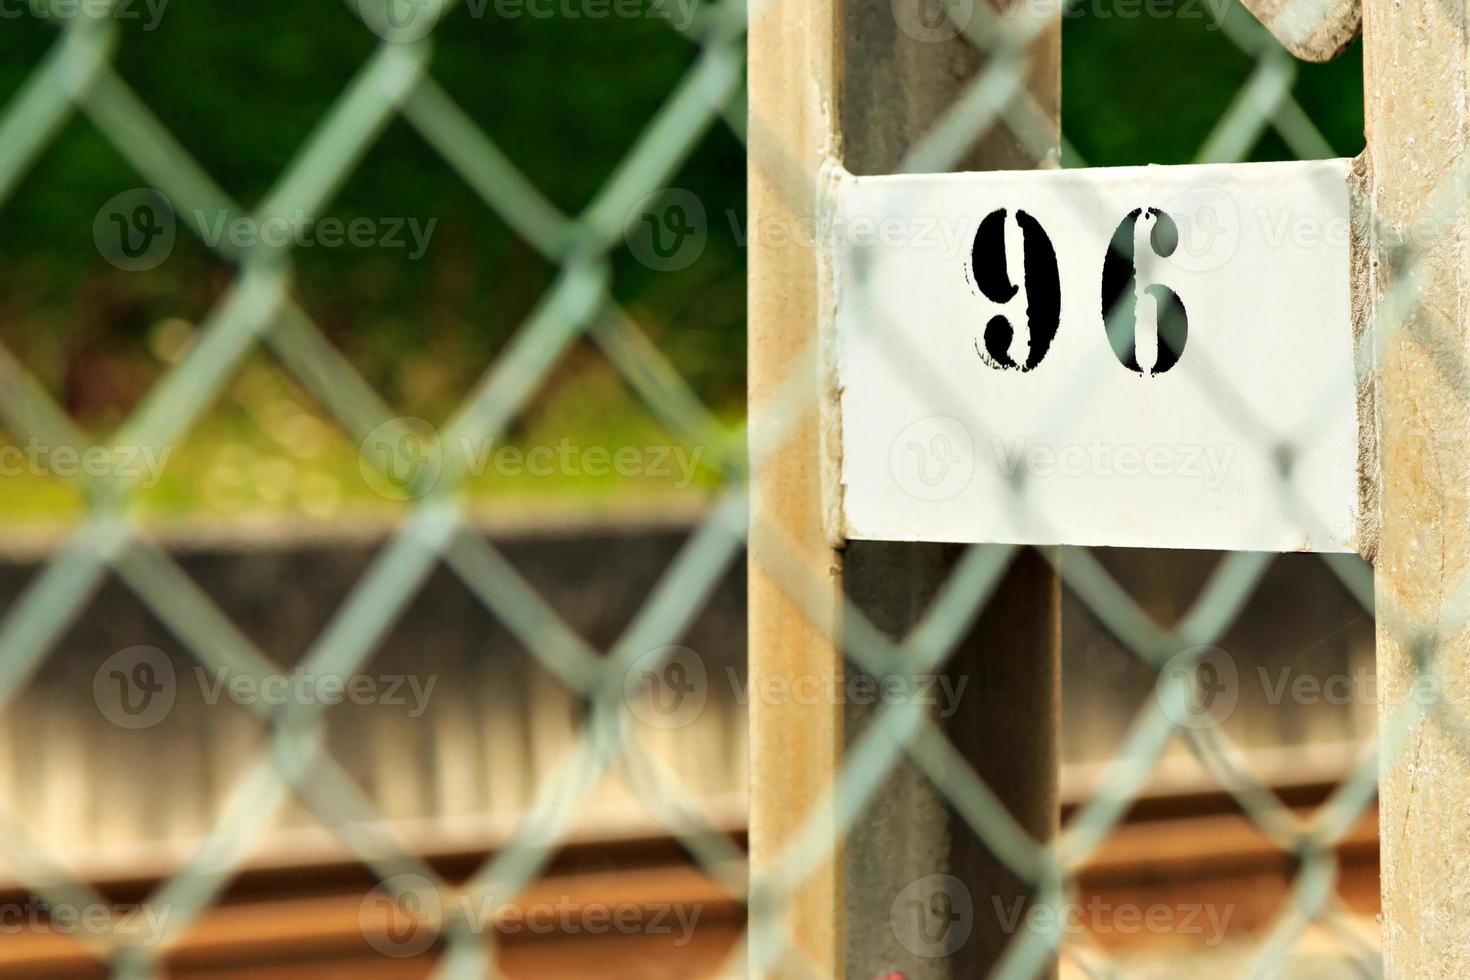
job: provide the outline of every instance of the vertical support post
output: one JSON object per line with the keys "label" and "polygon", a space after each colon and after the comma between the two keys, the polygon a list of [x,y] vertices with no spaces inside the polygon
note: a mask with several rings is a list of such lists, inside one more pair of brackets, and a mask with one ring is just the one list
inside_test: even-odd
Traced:
{"label": "vertical support post", "polygon": [[[1378,437],[1380,530],[1375,564],[1379,614],[1377,636],[1380,718],[1386,725],[1395,707],[1411,697],[1418,668],[1438,674],[1441,709],[1432,710],[1409,739],[1384,758],[1381,778],[1381,871],[1386,975],[1405,978],[1470,976],[1470,749],[1460,721],[1470,703],[1470,632],[1464,621],[1463,589],[1470,570],[1470,256],[1466,247],[1470,212],[1460,171],[1470,150],[1470,61],[1465,0],[1364,0],[1367,203],[1374,218],[1368,246],[1370,301],[1378,308],[1403,275],[1411,275],[1417,296],[1412,314],[1395,333],[1377,339],[1376,422]],[[1433,241],[1411,273],[1402,260],[1402,247]]]}
{"label": "vertical support post", "polygon": [[[867,980],[899,970],[909,980],[955,980],[988,975],[1015,936],[1006,929],[1032,890],[1004,867],[915,765],[899,762],[849,837],[846,856],[849,978]],[[943,705],[945,716],[934,718],[973,768],[1035,839],[1048,840],[1058,831],[1059,807],[1057,786],[1060,696],[1060,584],[1052,566],[1033,550],[1020,554],[974,628],[946,664],[944,689],[964,692],[957,705]],[[927,0],[845,0],[847,73],[842,92],[844,163],[856,175],[892,173],[903,167],[917,143],[960,101],[988,62],[964,37],[945,38],[940,4]],[[913,543],[851,542],[846,553],[846,590],[873,623],[898,639],[916,625],[964,552],[958,547]],[[1044,165],[1059,155],[1060,17],[1030,45],[1025,85],[1041,116],[1035,121],[1051,138],[1041,160],[1000,121],[982,133],[954,169],[1021,169]],[[849,704],[845,717],[848,742],[857,739],[874,708]],[[963,887],[965,902],[951,906],[955,898],[940,892]]]}
{"label": "vertical support post", "polygon": [[[836,552],[823,531],[821,381],[816,350],[821,286],[810,237],[790,233],[765,239],[759,228],[815,228],[819,169],[840,151],[844,167],[858,174],[894,172],[921,137],[961,98],[987,61],[961,37],[942,38],[943,3],[926,0],[770,0],[753,8],[750,38],[750,407],[754,506],[750,546],[751,742],[751,861],[754,876],[765,873],[836,780],[845,746],[861,732],[870,712],[860,705],[765,704],[758,695],[768,681],[818,683],[820,690],[842,690],[840,598],[844,591],[878,627],[899,638],[917,624],[962,552],[945,545],[856,543]],[[910,980],[983,976],[1014,937],[1004,931],[1030,887],[1014,880],[914,765],[901,761],[830,863],[808,878],[783,923],[820,975],[867,980],[900,970]],[[982,618],[945,669],[966,697],[944,724],[958,748],[1034,838],[1049,839],[1058,829],[1059,585],[1055,572],[1038,554],[1020,555]],[[954,876],[968,892],[972,913],[955,942],[905,942],[893,903],[910,884],[941,875]],[[1026,79],[1055,145],[1059,141],[1060,19],[1034,42]],[[1041,163],[998,123],[957,164],[966,169],[1024,168]],[[788,589],[794,572],[825,586],[819,608],[797,602]],[[781,417],[793,369],[808,372],[796,422]]]}
{"label": "vertical support post", "polygon": [[[749,545],[749,690],[760,693],[768,681],[807,679],[830,691],[843,674],[840,646],[841,562],[826,536],[822,495],[821,383],[818,333],[820,288],[816,253],[810,241],[792,230],[815,227],[819,173],[836,151],[837,124],[833,114],[840,67],[838,0],[763,0],[752,5],[748,43],[749,143],[748,203],[750,228],[748,395],[752,468],[752,514]],[[750,698],[751,808],[749,842],[752,879],[774,871],[783,853],[823,803],[841,768],[841,710],[791,703],[767,703],[757,694]],[[752,904],[752,917],[779,915],[806,968],[776,969],[773,975],[843,977],[841,855],[832,827],[833,854],[805,879],[789,904],[778,910]],[[797,595],[791,587],[794,576],[813,584],[818,598]],[[765,228],[783,229],[784,235],[763,235]]]}

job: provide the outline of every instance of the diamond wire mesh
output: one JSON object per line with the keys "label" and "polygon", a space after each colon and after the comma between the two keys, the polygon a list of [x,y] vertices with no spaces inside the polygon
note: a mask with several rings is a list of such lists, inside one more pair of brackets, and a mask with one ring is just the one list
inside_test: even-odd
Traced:
{"label": "diamond wire mesh", "polygon": [[[1304,821],[1241,763],[1241,755],[1220,729],[1180,727],[1174,719],[1201,679],[1187,652],[1218,643],[1256,590],[1272,561],[1269,555],[1240,553],[1225,556],[1179,622],[1171,630],[1159,626],[1087,549],[1067,549],[1056,567],[1068,587],[1129,651],[1160,672],[1158,697],[1145,705],[1096,790],[1050,846],[1032,840],[919,704],[886,705],[849,752],[832,800],[841,834],[850,829],[879,790],[884,773],[905,756],[939,789],[993,854],[1034,889],[1037,902],[1054,908],[1075,899],[1076,875],[1122,817],[1176,735],[1270,840],[1301,863],[1290,898],[1252,957],[1249,975],[1275,976],[1291,961],[1293,948],[1314,922],[1338,938],[1357,973],[1382,975],[1381,957],[1355,935],[1335,894],[1337,860],[1334,848],[1373,804],[1380,756],[1370,752],[1321,808]],[[946,171],[993,125],[1004,125],[1039,161],[1055,160],[1044,118],[1022,88],[1016,62],[1045,23],[1045,14],[1023,4],[1000,16],[982,4],[954,25],[988,58],[987,66],[908,154],[900,172]],[[1244,17],[1221,22],[1231,42],[1257,60],[1255,69],[1196,156],[1197,163],[1240,162],[1270,126],[1301,159],[1331,157],[1331,147],[1290,92],[1296,65],[1264,28]],[[844,654],[863,671],[879,677],[939,668],[1007,568],[1013,548],[983,544],[972,547],[920,624],[897,644],[873,629],[850,601],[843,607]],[[1063,935],[1063,916],[1054,914],[1045,925],[1016,934],[995,975],[1034,976],[1059,949],[1086,976],[1125,975],[1096,945]],[[789,899],[798,883],[821,863],[832,812],[814,813],[769,877],[752,885],[752,911]],[[1355,557],[1322,556],[1327,565],[1369,616],[1375,610],[1371,571]],[[1245,431],[1259,440],[1271,436],[1270,427],[1251,417],[1219,371],[1210,371],[1211,392]],[[773,965],[792,952],[770,919],[754,916],[752,958],[757,965]],[[1381,343],[1401,325],[1413,306],[1401,285],[1363,333]],[[1387,723],[1380,739],[1380,753],[1391,760],[1425,712],[1407,703]],[[781,568],[779,576],[811,611],[822,608],[820,591],[799,592],[796,568]],[[1448,180],[1432,212],[1444,214],[1463,175]],[[1057,410],[1074,411],[1087,400],[1088,379],[1078,379],[1077,393]],[[1371,360],[1370,342],[1360,338],[1357,354],[1360,379]],[[1087,165],[1062,133],[1063,158],[1072,166]],[[1290,433],[1283,447],[1310,446],[1315,432]],[[1283,466],[1281,494],[1295,495]],[[882,309],[882,298],[867,293],[864,301]],[[752,503],[752,520],[760,520],[759,501]]]}
{"label": "diamond wire mesh", "polygon": [[[728,0],[702,10],[685,32],[700,51],[694,65],[584,212],[573,218],[554,207],[432,79],[432,39],[384,40],[253,213],[229,198],[111,68],[117,26],[107,18],[73,21],[0,115],[0,203],[4,202],[73,112],[80,111],[185,217],[266,216],[320,211],[396,113],[421,134],[501,219],[561,270],[558,279],[448,425],[450,439],[500,434],[572,342],[585,333],[670,429],[719,452],[727,489],[621,638],[603,658],[569,629],[493,546],[466,526],[453,492],[462,475],[453,466],[396,531],[306,657],[309,673],[356,672],[441,559],[562,683],[586,696],[591,706],[579,745],[508,842],[459,893],[517,892],[538,876],[588,791],[605,771],[619,766],[714,880],[752,908],[751,944],[731,954],[728,969],[811,969],[781,930],[780,906],[836,843],[818,814],[772,873],[746,885],[742,855],[729,839],[681,804],[678,783],[624,734],[623,675],[641,654],[678,636],[745,544],[747,471],[738,433],[727,432],[610,294],[608,256],[634,203],[665,183],[716,121],[742,135],[745,20],[762,12]],[[938,787],[989,848],[1047,901],[1060,901],[1074,888],[1076,871],[1118,822],[1171,739],[1179,735],[1267,836],[1302,862],[1291,899],[1259,947],[1254,972],[1274,974],[1313,921],[1339,932],[1366,974],[1381,973],[1374,951],[1354,945],[1334,895],[1335,845],[1374,801],[1378,759],[1370,755],[1312,818],[1303,821],[1244,767],[1219,729],[1177,730],[1170,709],[1192,694],[1188,673],[1161,675],[1160,696],[1143,709],[1098,790],[1048,847],[1031,839],[915,702],[887,706],[850,753],[832,799],[840,829],[850,828],[891,767],[906,756]],[[172,909],[161,943],[144,946],[121,936],[97,941],[97,953],[119,977],[155,976],[170,946],[212,905],[256,834],[293,793],[389,884],[408,871],[446,895],[453,889],[375,823],[372,806],[325,750],[320,709],[297,704],[267,713],[271,744],[240,781],[221,820],[190,860],[148,900]],[[86,479],[88,513],[0,623],[0,705],[12,699],[111,568],[202,662],[263,679],[272,664],[161,548],[136,532],[128,517],[125,479]],[[117,444],[161,447],[185,434],[251,350],[268,348],[357,443],[395,416],[292,299],[289,254],[219,246],[239,274],[185,359],[163,378],[113,439]],[[1025,4],[1001,17],[980,4],[963,31],[990,58],[986,68],[907,158],[905,171],[944,170],[992,126],[1003,125],[1044,157],[1047,128],[1019,83],[1027,46],[1047,16]],[[1160,669],[1176,652],[1216,642],[1260,583],[1270,558],[1252,554],[1227,555],[1177,626],[1161,628],[1087,550],[1070,550],[1057,567],[1071,591],[1143,662]],[[846,654],[873,676],[938,667],[983,607],[1015,551],[1007,546],[971,547],[921,624],[898,642],[867,624],[856,607],[845,608]],[[1263,29],[1238,17],[1224,21],[1229,39],[1257,60],[1255,70],[1197,155],[1201,162],[1239,161],[1269,126],[1301,157],[1329,157],[1331,149],[1291,93],[1294,64]],[[0,415],[11,432],[50,445],[86,446],[86,437],[15,358],[0,350]],[[1017,934],[999,973],[1029,977],[1059,949],[1092,975],[1114,971],[1101,951],[1055,930]],[[7,849],[39,895],[102,904],[89,885],[69,875],[14,827]],[[494,937],[447,918],[439,976],[493,974]],[[1372,332],[1382,339],[1414,310],[1411,275],[1381,305]],[[1326,563],[1370,613],[1372,577],[1357,560],[1329,557]],[[1381,735],[1390,760],[1424,713],[1408,705]],[[775,567],[794,596],[818,606],[820,586],[792,568]],[[1441,210],[1462,190],[1463,172],[1445,182]],[[806,178],[788,163],[781,179],[793,188]],[[786,398],[793,409],[810,393],[792,389]],[[1063,146],[1069,165],[1083,165],[1074,147]]]}

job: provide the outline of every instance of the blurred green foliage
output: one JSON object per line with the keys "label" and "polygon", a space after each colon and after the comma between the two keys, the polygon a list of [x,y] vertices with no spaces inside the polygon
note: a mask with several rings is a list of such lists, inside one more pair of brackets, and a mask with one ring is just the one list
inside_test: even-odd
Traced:
{"label": "blurred green foliage", "polygon": [[[299,290],[308,312],[391,402],[434,417],[448,411],[537,302],[556,270],[516,237],[406,123],[394,122],[361,162],[326,212],[335,217],[438,219],[427,256],[411,263],[402,251],[345,248],[296,252]],[[117,70],[214,179],[246,207],[258,204],[375,49],[377,40],[344,4],[260,0],[245,10],[223,2],[171,2],[154,32],[125,21]],[[132,399],[127,392],[67,391],[67,378],[97,374],[75,368],[77,359],[114,361],[146,350],[149,331],[167,318],[201,319],[231,280],[229,267],[183,231],[173,257],[153,273],[121,273],[102,260],[92,242],[92,221],[104,201],[144,182],[83,116],[73,120],[0,212],[0,336],[82,415],[113,416]],[[661,19],[471,19],[461,10],[436,35],[433,74],[457,102],[556,206],[575,212],[590,201],[697,56],[697,49]],[[708,202],[715,235],[700,264],[675,277],[649,271],[623,254],[616,256],[618,292],[696,385],[717,402],[738,403],[743,385],[743,259],[726,218],[744,206],[744,147],[726,128],[711,131],[679,180]],[[57,35],[54,26],[27,18],[0,21],[0,105],[9,100]]]}
{"label": "blurred green foliage", "polygon": [[[297,253],[302,298],[332,336],[391,398],[434,402],[405,377],[425,356],[453,369],[441,381],[447,406],[535,304],[555,270],[507,229],[407,125],[395,122],[362,162],[329,209],[334,216],[438,218],[430,253],[418,263],[386,250],[308,250]],[[247,205],[258,202],[371,53],[377,40],[344,4],[258,0],[245,10],[218,0],[169,3],[151,32],[143,19],[124,21],[118,71],[226,190]],[[462,8],[437,33],[433,73],[492,139],[560,207],[574,211],[588,202],[683,75],[698,52],[662,18],[472,18]],[[109,197],[142,181],[83,117],[71,124],[0,213],[0,329],[7,341],[41,348],[42,373],[58,386],[70,357],[124,351],[161,319],[201,317],[229,280],[228,269],[187,235],[172,260],[154,274],[123,274],[104,264],[91,243],[91,218]],[[1217,4],[1180,2],[1173,17],[1148,16],[1134,0],[1085,0],[1066,24],[1064,43],[1064,131],[1089,165],[1189,162],[1255,64],[1215,27]],[[712,243],[694,268],[675,274],[654,273],[620,256],[617,290],[701,391],[717,403],[739,401],[743,370],[743,149],[727,128],[716,126],[679,179],[707,203]],[[1340,154],[1361,148],[1361,66],[1357,48],[1334,64],[1301,66],[1296,94]],[[25,16],[0,22],[0,97],[10,97],[56,36],[53,25]],[[1289,156],[1278,137],[1267,135],[1256,149],[1260,160]]]}
{"label": "blurred green foliage", "polygon": [[[392,405],[436,421],[449,413],[547,289],[556,268],[515,236],[408,125],[395,121],[367,153],[326,211],[330,216],[438,220],[427,255],[415,263],[401,250],[345,248],[296,252],[300,300],[330,338]],[[116,424],[147,390],[231,282],[232,268],[182,230],[173,256],[152,273],[123,273],[103,261],[92,241],[93,221],[104,201],[145,182],[80,114],[68,123],[0,212],[0,338],[84,424],[100,432]],[[341,2],[175,0],[150,31],[145,17],[123,22],[116,70],[215,180],[248,208],[262,199],[376,48],[377,40]],[[464,110],[553,203],[573,213],[588,204],[699,54],[648,1],[640,18],[496,17],[473,18],[460,8],[436,32],[432,73]],[[1256,65],[1214,21],[1223,0],[1177,0],[1175,9],[1133,0],[1083,0],[1064,29],[1064,132],[1087,165],[1190,162]],[[717,122],[674,182],[695,192],[706,205],[711,239],[698,263],[674,274],[650,271],[621,249],[614,257],[616,295],[698,392],[726,417],[739,417],[744,387],[744,148],[727,125]],[[1361,59],[1357,45],[1334,64],[1299,66],[1293,92],[1339,154],[1354,155],[1362,146]],[[629,419],[640,410],[588,350],[546,381],[548,404],[567,390],[627,404],[590,406],[586,425],[647,433]],[[24,13],[0,19],[0,109],[7,105],[57,37],[56,26]],[[1253,150],[1255,160],[1291,157],[1282,140],[1268,132]],[[236,391],[220,411],[252,414]],[[518,435],[537,429],[536,407]],[[239,428],[226,417],[215,431]]]}
{"label": "blurred green foliage", "polygon": [[[1177,16],[1162,18],[1143,15],[1144,0],[1076,0],[1079,16],[1063,23],[1063,132],[1089,166],[1190,163],[1256,67],[1255,55],[1241,50],[1218,26],[1217,9],[1244,23],[1252,20],[1236,0],[1150,0],[1148,4],[1176,9]],[[1293,95],[1338,156],[1356,156],[1364,147],[1361,43],[1357,41],[1339,58],[1326,64],[1297,63]],[[1248,159],[1262,161],[1296,158],[1274,131],[1267,129]],[[1119,16],[1119,10],[1133,11],[1130,17]]]}

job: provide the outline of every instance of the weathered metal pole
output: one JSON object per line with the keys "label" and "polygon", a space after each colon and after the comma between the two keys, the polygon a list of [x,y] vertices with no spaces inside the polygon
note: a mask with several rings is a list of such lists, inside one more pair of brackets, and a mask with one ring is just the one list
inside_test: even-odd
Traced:
{"label": "weathered metal pole", "polygon": [[[832,111],[840,66],[838,0],[768,0],[752,4],[749,40],[749,320],[748,401],[752,471],[752,515],[749,545],[750,742],[752,779],[749,846],[753,880],[773,870],[806,821],[822,805],[841,764],[841,711],[791,703],[768,703],[759,696],[768,679],[816,678],[828,690],[843,671],[838,635],[842,565],[823,528],[819,375],[817,352],[820,291],[816,252],[797,235],[764,235],[762,228],[811,228],[816,215],[817,174],[836,146],[837,127]],[[841,851],[837,847],[782,909],[752,906],[752,917],[776,915],[808,966],[820,976],[843,977]],[[793,574],[813,582],[820,597],[807,603],[790,588]],[[803,970],[776,970],[769,975],[802,975]]]}
{"label": "weathered metal pole", "polygon": [[[1014,940],[1015,911],[1032,890],[1003,867],[917,767],[905,760],[895,767],[870,809],[850,835],[846,854],[849,976],[865,980],[899,970],[909,980],[956,980],[987,975]],[[1034,550],[1021,553],[978,621],[944,668],[948,688],[965,694],[937,720],[967,761],[1035,839],[1048,839],[1058,828],[1059,584],[1053,568]],[[905,16],[905,6],[921,13],[927,0],[847,0],[844,54],[849,65],[842,91],[844,165],[858,175],[893,173],[912,163],[914,148],[960,100],[991,60],[938,20]],[[899,638],[916,624],[963,552],[954,546],[853,541],[846,551],[847,590],[874,623]],[[1045,145],[1025,145],[1004,121],[984,127],[965,154],[947,167],[958,170],[1025,169],[1045,164],[1059,155],[1060,16],[1027,47],[1023,89],[1034,103],[1031,119]],[[848,741],[855,740],[873,709],[849,704],[846,719]],[[965,902],[952,908],[946,888],[963,888]]]}
{"label": "weathered metal pole", "polygon": [[[1380,531],[1376,559],[1380,716],[1387,740],[1395,708],[1413,695],[1416,672],[1422,667],[1439,676],[1442,707],[1431,711],[1409,738],[1384,756],[1381,780],[1381,833],[1384,955],[1387,975],[1394,978],[1470,977],[1470,747],[1461,718],[1470,704],[1470,638],[1463,595],[1470,570],[1470,258],[1470,205],[1460,176],[1470,143],[1470,56],[1465,0],[1364,0],[1367,203],[1373,215],[1368,253],[1377,348],[1375,401],[1378,442]],[[1406,274],[1417,293],[1400,328],[1388,298]],[[1405,247],[1427,249],[1417,262],[1405,263]]]}
{"label": "weathered metal pole", "polygon": [[[842,678],[840,595],[845,591],[874,623],[897,639],[916,625],[961,551],[941,545],[856,543],[837,551],[824,532],[820,363],[815,353],[822,288],[810,236],[786,234],[765,241],[758,228],[810,228],[816,225],[818,173],[833,158],[858,175],[894,172],[986,66],[988,59],[943,24],[945,5],[926,0],[774,0],[753,6],[750,42],[750,403],[754,476],[750,566],[751,717],[752,745],[751,862],[758,879],[831,787],[848,745],[873,710],[860,705],[764,704],[759,695],[767,679]],[[869,980],[899,970],[910,980],[983,976],[1012,939],[995,908],[1011,909],[1030,892],[990,855],[938,791],[907,761],[899,762],[832,861],[809,878],[784,923],[821,975]],[[966,679],[964,700],[944,723],[956,745],[1027,830],[1040,840],[1056,832],[1059,663],[1059,584],[1054,570],[1034,552],[1018,558],[982,619],[945,669]],[[910,885],[941,874],[955,877],[966,889],[972,914],[961,935],[908,943],[893,904]],[[1053,152],[1058,141],[1060,19],[1031,43],[1025,80]],[[981,133],[955,169],[1026,168],[1043,162],[1000,122]],[[790,574],[795,571],[824,586],[817,608],[792,596]],[[793,370],[805,371],[799,418],[788,411]]]}

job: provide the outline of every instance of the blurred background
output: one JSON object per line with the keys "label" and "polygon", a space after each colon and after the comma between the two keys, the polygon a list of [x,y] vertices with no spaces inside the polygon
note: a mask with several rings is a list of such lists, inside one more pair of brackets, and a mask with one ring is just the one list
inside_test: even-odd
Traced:
{"label": "blurred background", "polygon": [[[17,467],[0,478],[0,658],[8,701],[0,718],[0,785],[6,841],[1,866],[0,977],[107,976],[124,969],[105,936],[64,926],[53,910],[93,902],[178,915],[164,962],[168,975],[195,977],[430,976],[445,944],[371,904],[383,874],[361,840],[382,835],[455,881],[523,837],[527,813],[574,751],[586,707],[455,573],[437,566],[381,636],[361,669],[374,687],[323,716],[343,782],[321,784],[363,804],[329,813],[295,798],[238,834],[239,798],[272,734],[261,691],[226,690],[179,636],[201,622],[170,621],[114,572],[39,635],[20,614],[89,512],[89,485],[39,466]],[[708,223],[697,259],[661,269],[632,238],[612,249],[610,290],[629,319],[708,408],[719,434],[697,446],[665,426],[592,338],[572,342],[493,445],[516,450],[463,484],[476,528],[554,612],[598,652],[616,643],[735,473],[727,461],[743,457],[746,255],[744,110],[739,91],[666,184],[694,196]],[[587,796],[522,889],[498,896],[496,940],[504,976],[677,977],[719,975],[743,932],[744,907],[695,861],[650,799],[698,813],[738,849],[745,824],[744,567],[735,559],[678,637],[708,671],[709,702],[687,726],[636,732],[658,773],[618,767]],[[246,355],[128,503],[127,513],[239,632],[285,674],[308,657],[414,503],[364,472],[361,443],[263,346]],[[512,228],[412,125],[391,119],[317,213],[372,229],[361,241],[294,249],[292,297],[328,342],[395,413],[443,431],[554,285],[560,268]],[[237,268],[185,228],[155,267],[135,271],[97,244],[111,201],[154,186],[86,114],[66,116],[35,158],[7,171],[0,211],[0,445],[29,444],[19,397],[36,385],[91,440],[105,445],[200,340],[201,326],[238,280]],[[638,16],[451,14],[434,36],[430,76],[515,169],[567,215],[587,208],[701,55],[680,7],[637,3]],[[206,174],[247,208],[265,199],[382,44],[348,5],[257,0],[246,10],[214,0],[177,0],[117,18],[113,70]],[[1190,163],[1258,66],[1221,25],[1250,20],[1238,3],[1176,4],[1163,17],[1124,0],[1092,0],[1065,20],[1063,46],[1064,166]],[[1224,962],[1282,906],[1293,870],[1184,751],[1162,766],[1085,881],[1110,903],[1210,902],[1233,911],[1214,937],[1101,929],[1095,938],[1146,975],[1171,976],[1175,944]],[[1248,676],[1372,677],[1372,620],[1315,557],[1284,556],[1223,644]],[[1373,734],[1370,698],[1272,703],[1272,684],[1246,684],[1228,728],[1261,776],[1295,806],[1321,802]],[[1154,682],[1078,601],[1065,608],[1064,792],[1083,800]],[[0,125],[25,126],[17,108],[64,36],[63,5],[25,0],[0,10]],[[1362,149],[1362,64],[1357,44],[1332,64],[1295,64],[1289,90],[1339,156]],[[1199,591],[1217,555],[1100,551],[1104,564],[1161,623],[1179,618]],[[1343,863],[1344,899],[1367,918],[1376,905],[1376,836],[1367,825]],[[129,712],[127,682],[167,678],[169,706],[155,717]],[[632,930],[590,928],[591,909],[631,910]],[[1248,159],[1295,158],[1275,132],[1263,131]],[[536,447],[563,448],[580,465],[525,466]],[[567,908],[547,929],[516,927],[517,914]],[[596,465],[626,449],[634,466]],[[160,892],[185,867],[190,887]]]}

